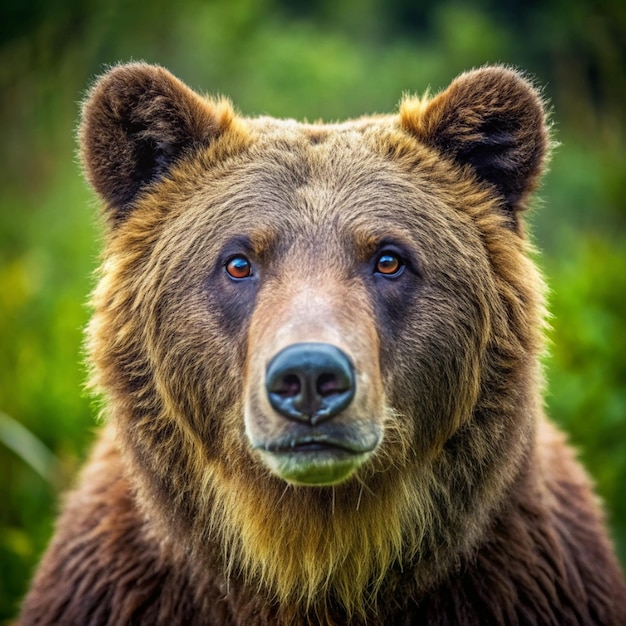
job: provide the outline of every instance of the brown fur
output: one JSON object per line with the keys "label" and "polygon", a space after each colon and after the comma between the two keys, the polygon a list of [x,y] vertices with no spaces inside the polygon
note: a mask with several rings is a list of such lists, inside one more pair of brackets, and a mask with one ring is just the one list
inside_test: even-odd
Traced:
{"label": "brown fur", "polygon": [[[93,386],[106,395],[108,423],[75,492],[69,495],[55,535],[23,606],[21,624],[573,624],[622,624],[626,613],[626,590],[589,483],[561,436],[542,416],[540,356],[543,349],[543,284],[529,257],[520,215],[537,183],[550,145],[542,101],[522,76],[506,68],[487,68],[464,74],[434,99],[405,98],[398,114],[326,126],[237,117],[228,103],[202,99],[162,69],[136,63],[114,69],[96,84],[84,109],[81,143],[87,176],[105,202],[109,231],[88,337]],[[353,402],[325,426],[361,441],[377,441],[348,479],[335,485],[307,487],[286,483],[274,459],[256,443],[291,436],[296,426],[273,411],[263,388],[267,362],[284,347],[303,341],[335,344],[351,357],[358,380]],[[377,253],[391,245],[407,260],[400,279],[391,281],[372,272]],[[232,282],[223,269],[229,255],[245,253],[256,269],[250,281]]]}

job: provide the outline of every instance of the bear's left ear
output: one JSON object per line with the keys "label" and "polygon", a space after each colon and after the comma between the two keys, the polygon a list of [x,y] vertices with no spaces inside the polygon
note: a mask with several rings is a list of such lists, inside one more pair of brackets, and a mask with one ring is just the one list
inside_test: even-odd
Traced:
{"label": "bear's left ear", "polygon": [[461,165],[471,166],[478,179],[494,186],[503,199],[505,208],[516,223],[516,213],[525,208],[528,196],[537,186],[550,145],[545,108],[541,97],[532,84],[516,71],[500,66],[494,66],[471,71],[460,76],[444,91],[429,101],[408,98],[401,103],[400,116],[402,127],[420,140]]}
{"label": "bear's left ear", "polygon": [[214,102],[201,97],[163,68],[143,63],[132,63],[115,67],[97,81],[84,104],[79,135],[82,160],[88,180],[107,204],[106,214],[115,223],[127,214],[140,190],[161,177],[182,156],[196,148],[209,145],[231,125],[234,115],[229,102]]}

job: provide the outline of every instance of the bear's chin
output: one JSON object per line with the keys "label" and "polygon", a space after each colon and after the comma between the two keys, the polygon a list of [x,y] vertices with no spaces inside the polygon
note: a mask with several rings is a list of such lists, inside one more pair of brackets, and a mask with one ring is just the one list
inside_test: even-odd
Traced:
{"label": "bear's chin", "polygon": [[281,450],[275,451],[263,450],[259,451],[264,464],[269,468],[271,472],[288,483],[300,486],[330,486],[339,484],[349,479],[360,466],[364,464],[371,455],[371,451],[356,452],[333,446],[326,446],[318,444],[305,445],[289,450]]}

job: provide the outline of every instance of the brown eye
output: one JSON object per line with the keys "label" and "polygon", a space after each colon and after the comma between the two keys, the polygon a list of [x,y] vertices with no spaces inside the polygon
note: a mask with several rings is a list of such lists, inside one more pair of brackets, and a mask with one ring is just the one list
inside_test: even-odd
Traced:
{"label": "brown eye", "polygon": [[235,256],[226,263],[226,271],[231,278],[238,279],[243,279],[252,275],[252,267],[250,262],[244,256]]}
{"label": "brown eye", "polygon": [[405,266],[401,258],[395,252],[383,252],[378,258],[376,265],[375,271],[379,274],[387,276],[397,276]]}

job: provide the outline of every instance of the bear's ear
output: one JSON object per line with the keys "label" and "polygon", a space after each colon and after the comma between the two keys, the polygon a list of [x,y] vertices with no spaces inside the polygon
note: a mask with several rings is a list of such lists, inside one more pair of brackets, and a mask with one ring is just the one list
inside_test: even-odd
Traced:
{"label": "bear's ear", "polygon": [[79,135],[82,161],[89,182],[107,203],[107,214],[115,221],[122,219],[143,187],[160,178],[183,155],[216,139],[232,123],[233,111],[228,102],[212,102],[201,97],[161,67],[140,63],[134,63],[113,68],[96,82],[83,106]]}
{"label": "bear's ear", "polygon": [[401,104],[400,115],[403,128],[459,164],[471,167],[478,179],[494,186],[503,199],[505,207],[515,224],[516,212],[526,208],[527,197],[537,186],[550,145],[545,108],[541,97],[535,88],[520,73],[504,67],[496,66],[471,71],[460,76],[444,91],[431,100],[407,99]]}

